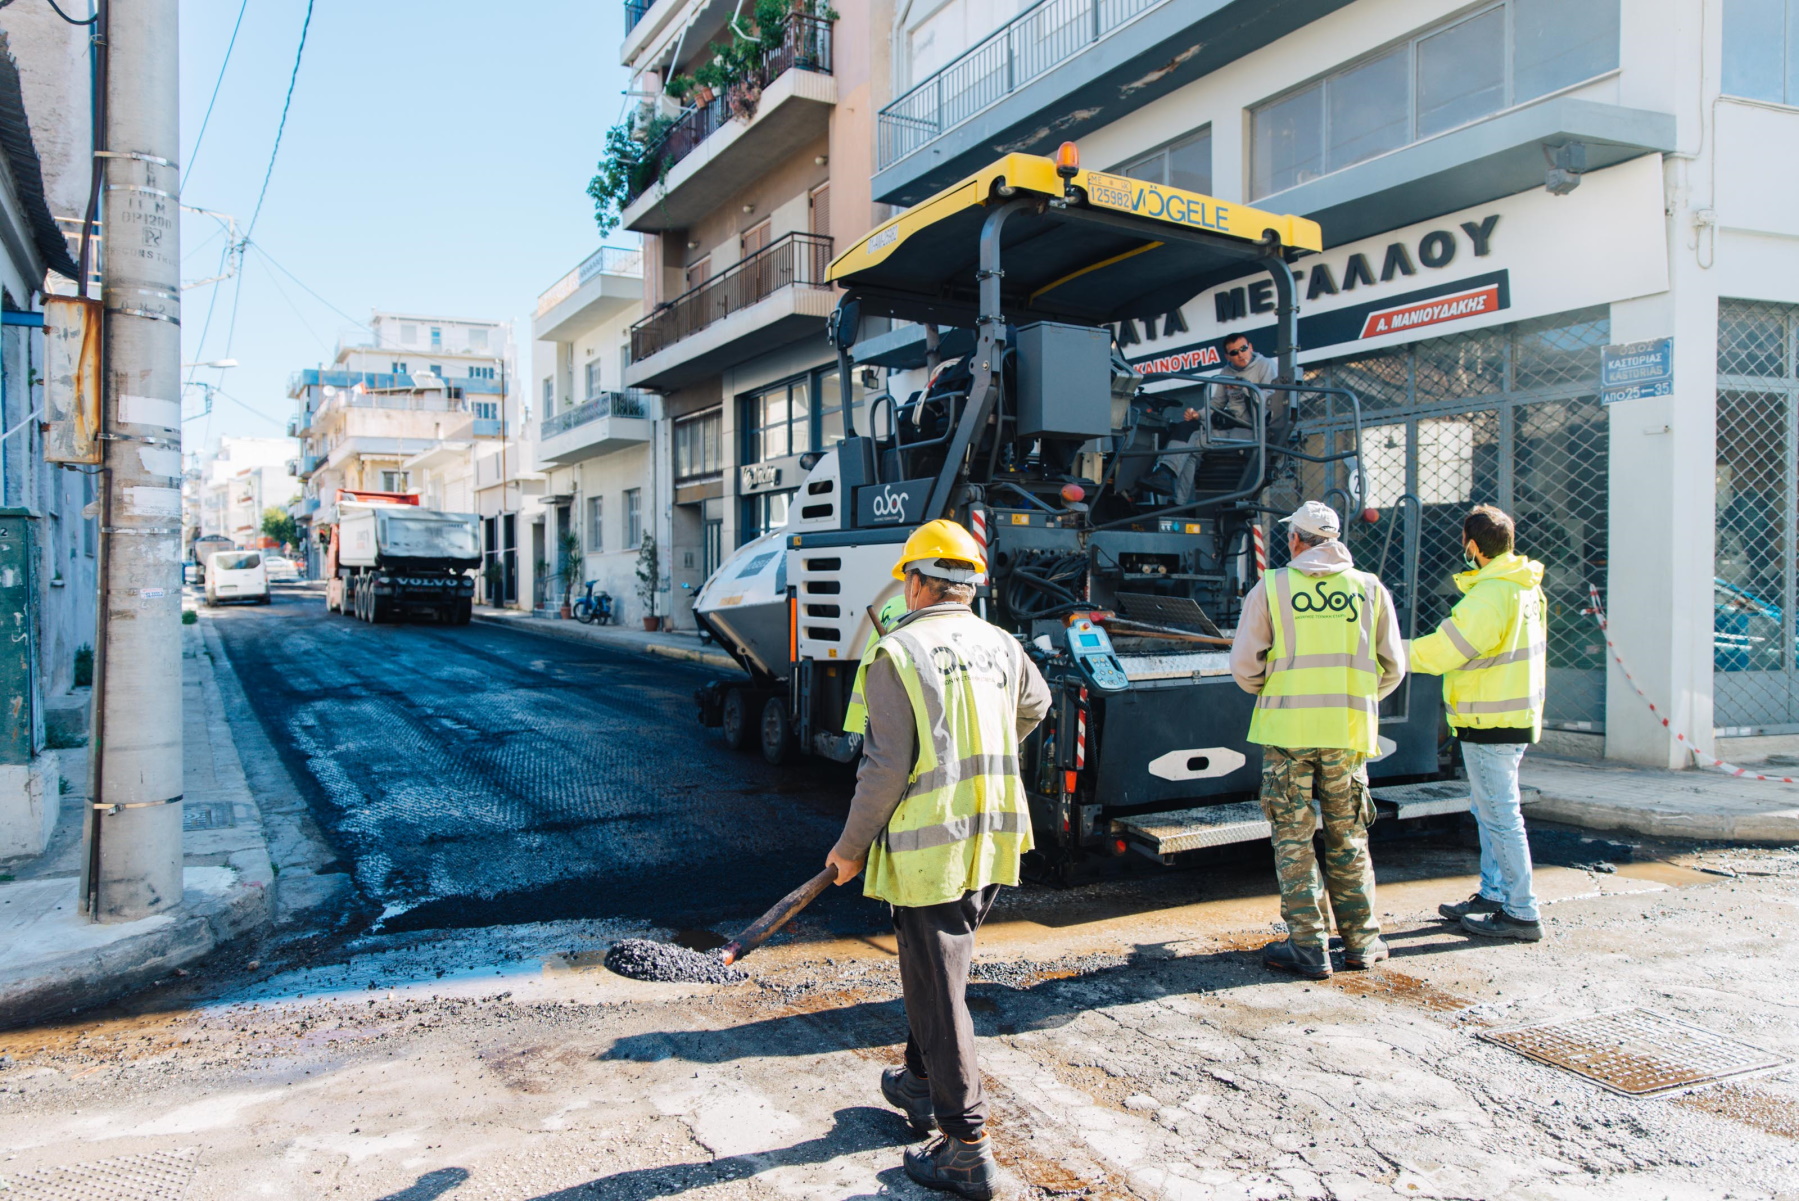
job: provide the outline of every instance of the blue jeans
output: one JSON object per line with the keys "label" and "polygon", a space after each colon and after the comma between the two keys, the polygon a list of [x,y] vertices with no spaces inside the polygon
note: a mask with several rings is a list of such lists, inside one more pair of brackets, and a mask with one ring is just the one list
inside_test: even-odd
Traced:
{"label": "blue jeans", "polygon": [[1508,915],[1523,921],[1539,921],[1537,901],[1533,889],[1531,860],[1521,808],[1518,773],[1527,744],[1483,744],[1463,742],[1461,748],[1472,796],[1472,811],[1478,827],[1480,851],[1480,895],[1501,904]]}

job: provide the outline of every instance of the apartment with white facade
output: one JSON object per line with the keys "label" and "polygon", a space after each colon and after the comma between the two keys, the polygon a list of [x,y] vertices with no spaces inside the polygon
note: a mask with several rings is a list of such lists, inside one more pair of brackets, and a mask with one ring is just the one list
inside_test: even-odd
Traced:
{"label": "apartment with white facade", "polygon": [[293,474],[295,442],[287,437],[224,437],[199,456],[191,484],[196,506],[189,537],[226,537],[240,547],[254,546],[261,533],[264,511],[270,507],[286,511],[299,495],[299,483]]}
{"label": "apartment with white facade", "polygon": [[[912,204],[1008,150],[1047,154],[1072,138],[1085,165],[1320,221],[1327,250],[1299,263],[1301,360],[1310,376],[1360,396],[1370,503],[1421,509],[1426,624],[1452,603],[1458,517],[1472,502],[1493,501],[1518,516],[1522,550],[1546,562],[1551,606],[1549,720],[1564,749],[1678,767],[1688,760],[1673,731],[1739,756],[1799,730],[1798,565],[1793,516],[1799,497],[1799,159],[1799,17],[1778,0],[1380,0],[1246,3],[1239,0],[1045,0],[1032,6],[954,0],[897,7],[891,34],[894,91],[879,111],[875,199]],[[1117,338],[1138,363],[1210,366],[1220,337],[1241,330],[1269,351],[1273,329],[1268,283],[1250,280],[1212,290],[1161,321],[1122,323]],[[1605,605],[1618,650],[1670,720],[1667,728],[1610,669],[1591,598]],[[1308,433],[1320,446],[1347,435],[1355,415],[1336,400],[1305,412]]]}

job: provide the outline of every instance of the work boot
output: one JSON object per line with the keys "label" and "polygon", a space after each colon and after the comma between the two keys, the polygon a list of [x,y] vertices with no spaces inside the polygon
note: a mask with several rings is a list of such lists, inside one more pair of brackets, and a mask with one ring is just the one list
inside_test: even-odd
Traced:
{"label": "work boot", "polygon": [[1166,497],[1172,496],[1177,488],[1177,480],[1172,470],[1164,466],[1158,466],[1144,476],[1139,485],[1139,489],[1148,494]]}
{"label": "work boot", "polygon": [[1367,969],[1376,963],[1387,960],[1390,956],[1388,945],[1378,937],[1360,950],[1344,950],[1344,967],[1348,970],[1360,971]]}
{"label": "work boot", "polygon": [[1501,910],[1490,914],[1471,914],[1463,917],[1460,924],[1466,932],[1485,937],[1511,939],[1531,942],[1540,941],[1543,937],[1541,921],[1523,921]]}
{"label": "work boot", "polygon": [[937,1127],[928,1082],[915,1075],[905,1066],[885,1068],[882,1073],[880,1087],[883,1097],[891,1104],[905,1113],[908,1122],[914,1132],[923,1135]]}
{"label": "work boot", "polygon": [[927,1188],[955,1193],[972,1201],[988,1201],[996,1195],[999,1182],[999,1169],[992,1153],[991,1139],[984,1134],[979,1140],[971,1143],[946,1135],[924,1148],[909,1148],[903,1153],[905,1171],[910,1178]]}
{"label": "work boot", "polygon": [[1300,947],[1288,940],[1268,945],[1264,952],[1264,965],[1272,969],[1291,972],[1307,979],[1318,980],[1327,979],[1333,974],[1327,952],[1322,948]]}
{"label": "work boot", "polygon": [[1466,901],[1454,903],[1446,903],[1439,906],[1438,911],[1441,917],[1453,923],[1458,923],[1465,917],[1471,914],[1491,914],[1501,912],[1503,907],[1500,902],[1488,899],[1477,891]]}

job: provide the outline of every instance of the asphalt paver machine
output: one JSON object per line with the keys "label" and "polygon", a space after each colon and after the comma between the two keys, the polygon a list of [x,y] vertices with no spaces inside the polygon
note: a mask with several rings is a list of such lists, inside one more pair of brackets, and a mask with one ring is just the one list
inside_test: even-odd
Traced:
{"label": "asphalt paver machine", "polygon": [[[798,752],[852,762],[861,742],[842,728],[857,663],[884,601],[901,587],[889,574],[906,536],[924,521],[946,516],[967,525],[988,549],[989,573],[976,607],[1024,643],[1054,691],[1052,713],[1021,750],[1042,874],[1062,878],[1087,856],[1139,852],[1162,861],[1269,834],[1257,803],[1261,752],[1245,739],[1253,702],[1228,673],[1228,634],[1280,528],[1270,523],[1316,488],[1347,517],[1381,517],[1359,506],[1360,436],[1333,445],[1304,437],[1300,398],[1331,391],[1358,412],[1353,394],[1305,385],[1296,366],[1297,307],[1290,262],[1323,246],[1316,223],[1080,167],[1069,146],[1054,159],[1014,153],[877,227],[832,263],[829,277],[844,290],[830,323],[847,422],[860,330],[878,316],[918,326],[926,351],[914,383],[871,398],[868,423],[817,456],[790,502],[788,524],[741,547],[696,594],[695,616],[749,673],[749,681],[715,681],[700,690],[701,719],[737,747],[759,746],[774,763]],[[1254,274],[1272,279],[1279,382],[1252,388],[1234,417],[1214,401],[1216,374],[1135,372],[1115,348],[1112,322],[1161,319],[1212,285]],[[1439,781],[1440,693],[1433,678],[1406,684],[1382,706],[1380,758],[1369,765],[1382,810],[1409,819],[1466,808],[1466,790]],[[1193,494],[1181,504],[1149,498],[1141,479],[1167,449],[1163,413],[1199,409]],[[1386,577],[1408,635],[1417,596],[1417,505],[1401,505],[1387,532],[1404,531]]]}

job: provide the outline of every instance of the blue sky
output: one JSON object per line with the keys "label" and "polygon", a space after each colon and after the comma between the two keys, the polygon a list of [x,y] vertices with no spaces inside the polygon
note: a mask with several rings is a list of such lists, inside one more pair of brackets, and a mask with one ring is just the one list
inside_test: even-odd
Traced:
{"label": "blue sky", "polygon": [[[621,116],[626,74],[616,61],[623,30],[623,0],[506,0],[317,0],[278,160],[253,237],[241,279],[184,293],[184,362],[235,357],[238,368],[184,372],[223,388],[209,416],[185,424],[190,450],[223,436],[281,434],[292,409],[284,385],[289,371],[331,360],[338,337],[356,334],[372,308],[514,321],[522,368],[528,368],[530,315],[537,295],[600,243],[584,191],[608,127]],[[183,202],[250,220],[267,166],[306,9],[306,0],[251,0],[198,154],[194,146],[241,0],[181,0]],[[217,274],[224,237],[214,220],[185,213],[183,279],[190,281]],[[191,388],[184,401],[190,415],[203,408],[203,394]]]}

